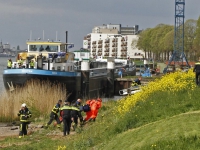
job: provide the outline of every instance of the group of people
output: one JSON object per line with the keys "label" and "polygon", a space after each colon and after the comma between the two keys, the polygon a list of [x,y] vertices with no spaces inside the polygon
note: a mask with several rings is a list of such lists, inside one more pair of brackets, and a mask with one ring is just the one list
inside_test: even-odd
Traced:
{"label": "group of people", "polygon": [[[17,63],[16,65],[16,62],[12,68],[12,65],[13,63],[10,57],[8,60],[7,63],[7,69],[16,68],[17,68],[17,65],[18,63],[18,68],[24,68],[23,65],[24,61],[20,55],[20,57],[17,61]],[[30,68],[33,69],[34,67],[34,60],[33,59],[29,61]]]}
{"label": "group of people", "polygon": [[[98,98],[97,99],[87,100],[85,105],[82,105],[82,100],[80,99],[78,99],[74,102],[70,102],[67,100],[64,101],[64,105],[62,106],[63,101],[61,100],[59,100],[53,108],[50,114],[50,118],[48,122],[49,123],[46,123],[44,127],[47,128],[48,128],[50,124],[55,120],[54,126],[56,126],[59,128],[61,127],[61,123],[63,123],[63,136],[69,135],[71,127],[74,131],[78,125],[79,122],[81,127],[83,125],[87,122],[91,121],[95,121],[96,118],[98,113],[99,108],[101,108],[102,99]],[[30,111],[27,107],[25,103],[24,102],[21,106],[21,108],[18,113],[18,116],[20,116],[20,127],[19,138],[20,138],[25,135],[27,135],[28,124],[30,123],[29,120],[29,119],[32,115]],[[84,118],[83,119],[82,112],[84,112],[86,113],[86,117]]]}
{"label": "group of people", "polygon": [[[62,107],[62,100],[58,100],[57,104],[54,106],[50,114],[50,118],[49,122],[45,125],[45,128],[49,128],[47,127],[54,121],[52,120],[56,120],[56,124],[53,125],[56,125],[59,129],[60,127],[60,125],[63,121],[63,136],[69,135],[70,133],[70,128],[72,127],[74,131],[78,125],[78,119],[79,121],[81,126],[85,124],[88,121],[95,121],[96,118],[98,113],[98,110],[101,106],[102,101],[99,97],[98,99],[87,100],[86,103],[86,105],[82,105],[82,100],[80,99],[78,99],[74,102],[64,101],[64,105]],[[83,120],[82,111],[86,112],[86,116]],[[85,106],[88,106],[89,110],[88,108],[86,111]]]}

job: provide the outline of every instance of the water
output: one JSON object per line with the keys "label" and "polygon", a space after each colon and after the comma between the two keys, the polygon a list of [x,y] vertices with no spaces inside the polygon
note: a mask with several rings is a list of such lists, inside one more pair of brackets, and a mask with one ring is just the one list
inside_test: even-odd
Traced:
{"label": "water", "polygon": [[[0,91],[1,91],[5,90],[3,80],[3,70],[6,69],[7,65],[7,60],[10,58],[8,57],[0,57]],[[15,61],[15,58],[12,58],[12,61]]]}

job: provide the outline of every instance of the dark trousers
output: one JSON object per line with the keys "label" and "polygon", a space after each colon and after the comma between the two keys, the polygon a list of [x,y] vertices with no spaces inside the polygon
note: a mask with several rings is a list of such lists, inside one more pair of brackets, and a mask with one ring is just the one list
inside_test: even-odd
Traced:
{"label": "dark trousers", "polygon": [[73,121],[77,127],[78,122],[78,118],[79,117],[75,116],[73,117]]}
{"label": "dark trousers", "polygon": [[50,119],[48,123],[46,124],[50,125],[54,119],[58,122],[56,123],[59,124],[61,123],[57,114],[53,112],[51,112],[50,117]]}
{"label": "dark trousers", "polygon": [[66,135],[66,132],[69,136],[71,124],[71,117],[63,117],[63,135]]}
{"label": "dark trousers", "polygon": [[196,72],[196,84],[199,85],[199,80],[200,72]]}
{"label": "dark trousers", "polygon": [[20,129],[19,136],[27,135],[28,123],[29,122],[21,122],[20,125]]}

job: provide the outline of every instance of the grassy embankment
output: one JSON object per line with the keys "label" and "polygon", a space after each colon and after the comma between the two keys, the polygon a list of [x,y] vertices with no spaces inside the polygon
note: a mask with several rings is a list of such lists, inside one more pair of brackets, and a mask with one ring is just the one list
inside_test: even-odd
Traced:
{"label": "grassy embankment", "polygon": [[173,74],[165,75],[160,79],[150,83],[144,87],[143,91],[127,97],[117,102],[115,101],[111,101],[104,103],[100,111],[96,122],[92,122],[77,130],[77,133],[66,137],[56,136],[47,136],[48,132],[55,129],[41,130],[23,139],[19,139],[11,137],[7,138],[0,143],[5,146],[5,149],[28,149],[32,150],[41,149],[78,149],[76,150],[85,149],[100,149],[104,150],[117,149],[144,150],[157,149],[161,150],[166,149],[196,150],[199,149],[200,143],[200,103],[199,99],[200,95],[200,88],[195,86],[194,81],[194,73],[190,71],[187,73],[178,72]]}

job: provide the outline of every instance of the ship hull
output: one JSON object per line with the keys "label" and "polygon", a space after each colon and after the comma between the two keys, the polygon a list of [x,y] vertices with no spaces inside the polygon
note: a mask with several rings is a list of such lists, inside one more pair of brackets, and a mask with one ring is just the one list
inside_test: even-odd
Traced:
{"label": "ship hull", "polygon": [[[3,79],[5,88],[9,90],[9,86],[8,83],[11,84],[11,81],[14,87],[18,86],[22,86],[29,80],[34,79],[38,79],[42,81],[48,80],[49,81],[53,83],[59,83],[64,84],[67,90],[67,93],[73,93],[70,97],[71,101],[80,97],[83,98],[85,97],[88,98],[93,98],[105,96],[105,97],[109,97],[108,88],[109,88],[108,83],[107,69],[101,69],[93,71],[88,72],[89,76],[89,81],[88,85],[84,86],[83,81],[81,77],[81,72],[69,72],[57,71],[49,70],[29,69],[5,69],[3,75]],[[126,75],[135,75],[135,70],[127,72],[126,71]],[[118,78],[118,74],[116,71],[114,74],[114,78]],[[88,90],[88,94],[85,89],[87,86]]]}

